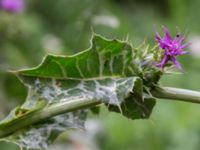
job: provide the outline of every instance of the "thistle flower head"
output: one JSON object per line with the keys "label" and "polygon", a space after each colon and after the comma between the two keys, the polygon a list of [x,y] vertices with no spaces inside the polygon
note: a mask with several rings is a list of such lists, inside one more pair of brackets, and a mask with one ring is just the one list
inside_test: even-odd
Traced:
{"label": "thistle flower head", "polygon": [[24,0],[0,0],[0,8],[10,12],[17,13],[22,12],[24,10],[25,4]]}
{"label": "thistle flower head", "polygon": [[165,34],[163,38],[162,38],[158,32],[156,32],[156,37],[155,35],[156,40],[158,43],[160,47],[160,48],[164,50],[164,56],[161,61],[157,66],[163,69],[166,64],[170,61],[171,61],[175,64],[178,69],[181,69],[181,65],[180,64],[177,60],[176,57],[180,55],[187,53],[183,50],[188,47],[189,43],[183,44],[184,39],[185,41],[185,36],[180,37],[180,33],[179,33],[174,37],[176,38],[172,38],[170,33],[168,29],[168,28],[165,27],[164,30]]}

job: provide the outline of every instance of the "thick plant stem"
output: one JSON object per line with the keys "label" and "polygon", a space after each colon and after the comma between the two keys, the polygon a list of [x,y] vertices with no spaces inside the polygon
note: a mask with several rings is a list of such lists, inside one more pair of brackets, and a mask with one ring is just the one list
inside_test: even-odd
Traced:
{"label": "thick plant stem", "polygon": [[[79,98],[81,99],[77,99],[60,103],[53,104],[43,109],[39,110],[26,114],[19,118],[8,123],[0,125],[0,138],[2,138],[12,134],[13,133],[21,129],[31,125],[45,120],[55,116],[61,114],[78,110],[95,106],[102,103],[102,102],[96,100],[84,98]],[[159,87],[152,91],[153,96],[157,98],[162,98],[171,100],[186,101],[184,102],[200,103],[200,92],[176,88],[166,87]]]}
{"label": "thick plant stem", "polygon": [[3,125],[0,126],[0,138],[6,137],[7,136],[23,128],[28,126],[45,120],[57,115],[82,109],[87,108],[91,108],[89,107],[95,106],[101,103],[100,101],[85,98],[81,98],[75,100],[58,103],[51,105],[41,110],[36,111],[25,115],[18,119],[6,124],[5,126]]}
{"label": "thick plant stem", "polygon": [[157,88],[153,91],[152,92],[153,96],[156,96],[154,97],[168,100],[172,100],[188,102],[193,103],[200,103],[200,92],[191,90],[182,89],[178,88],[166,87],[159,87]]}

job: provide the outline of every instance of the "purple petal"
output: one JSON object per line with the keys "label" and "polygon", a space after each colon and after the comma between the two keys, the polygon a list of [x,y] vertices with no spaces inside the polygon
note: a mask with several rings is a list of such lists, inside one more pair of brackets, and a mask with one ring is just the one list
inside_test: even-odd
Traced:
{"label": "purple petal", "polygon": [[165,55],[162,60],[157,66],[161,68],[162,70],[167,62],[168,62],[169,58],[167,55]]}
{"label": "purple petal", "polygon": [[191,43],[187,43],[179,47],[182,49],[183,49],[187,48],[190,44]]}
{"label": "purple petal", "polygon": [[183,36],[179,41],[178,43],[180,46],[185,39],[185,36]]}
{"label": "purple petal", "polygon": [[157,32],[156,31],[156,36],[155,37],[157,41],[158,42],[162,41],[162,39],[159,33]]}
{"label": "purple petal", "polygon": [[175,57],[171,57],[171,59],[178,69],[181,69],[182,68],[180,64],[176,59]]}
{"label": "purple petal", "polygon": [[181,33],[178,33],[175,38],[174,37],[173,43],[177,43]]}
{"label": "purple petal", "polygon": [[172,40],[172,38],[170,34],[169,29],[165,27],[164,29],[165,35],[164,41],[169,42],[173,41]]}

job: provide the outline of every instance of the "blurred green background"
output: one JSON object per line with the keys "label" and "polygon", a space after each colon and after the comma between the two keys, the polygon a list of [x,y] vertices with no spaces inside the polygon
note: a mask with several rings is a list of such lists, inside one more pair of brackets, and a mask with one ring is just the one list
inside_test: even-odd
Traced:
{"label": "blurred green background", "polygon": [[[133,0],[61,0],[57,1],[53,0],[26,0],[26,9],[23,13],[15,14],[0,10],[0,120],[14,107],[22,103],[26,96],[26,90],[22,84],[16,78],[9,74],[5,73],[5,70],[14,70],[28,67],[32,67],[39,64],[46,53],[60,54],[69,55],[88,48],[90,44],[90,38],[93,31],[109,38],[128,39],[136,47],[145,40],[153,46],[155,44],[154,37],[155,30],[162,31],[162,26],[168,26],[174,36],[178,30],[187,35],[188,39],[193,44],[188,48],[189,54],[180,58],[179,59],[184,69],[184,74],[172,75],[164,75],[160,83],[166,86],[171,86],[191,89],[200,91],[200,8],[200,0]],[[94,141],[97,149],[101,150],[200,150],[200,120],[198,120],[200,115],[200,105],[194,104],[162,100],[158,100],[150,120],[139,120],[131,121],[117,114],[108,112],[103,109],[98,117],[91,116],[102,128],[98,134],[103,134],[101,138],[96,138]],[[13,145],[8,143],[0,142],[0,150],[15,150],[20,149]],[[66,146],[59,146],[51,149],[62,150],[67,150]],[[54,146],[65,143],[62,139],[56,142]]]}

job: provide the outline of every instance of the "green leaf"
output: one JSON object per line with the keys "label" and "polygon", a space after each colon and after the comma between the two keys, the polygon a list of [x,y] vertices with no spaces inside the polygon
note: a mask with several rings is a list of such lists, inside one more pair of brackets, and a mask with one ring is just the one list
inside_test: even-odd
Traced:
{"label": "green leaf", "polygon": [[130,92],[128,97],[120,104],[120,107],[116,107],[115,105],[108,105],[109,110],[114,111],[120,113],[121,113],[126,117],[132,119],[136,119],[149,118],[156,101],[155,100],[153,97],[143,92],[143,86],[142,81],[143,80],[139,79],[135,82],[132,92]]}
{"label": "green leaf", "polygon": [[[126,42],[115,40],[109,40],[95,34],[92,39],[92,46],[88,49],[82,52],[72,56],[59,56],[47,55],[39,66],[33,69],[17,71],[15,73],[28,89],[28,95],[26,100],[23,105],[13,110],[8,117],[0,122],[0,137],[11,135],[7,139],[28,148],[46,148],[59,134],[69,128],[78,127],[83,128],[83,121],[87,118],[80,115],[86,116],[86,111],[82,110],[85,113],[79,113],[81,110],[68,113],[63,113],[63,110],[56,110],[56,114],[50,111],[46,117],[43,113],[45,110],[58,104],[62,104],[79,99],[87,100],[104,103],[107,105],[109,110],[122,113],[125,116],[132,119],[147,118],[150,116],[152,109],[155,104],[155,100],[146,92],[157,80],[151,79],[156,75],[160,76],[154,71],[155,67],[151,67],[145,72],[146,68],[143,67],[142,62],[138,63],[138,58],[142,59],[140,55]],[[151,77],[147,79],[153,83],[150,84],[146,82],[147,77]],[[148,76],[146,75],[148,71]]]}
{"label": "green leaf", "polygon": [[18,131],[11,136],[2,140],[10,141],[14,143],[17,143],[20,147],[24,147],[28,149],[47,149],[49,144],[53,143],[53,142],[57,137],[60,133],[64,132],[68,129],[79,128],[84,129],[84,122],[86,118],[87,112],[88,111],[82,110],[76,112],[63,114],[49,119],[47,121],[35,124],[19,131]]}

